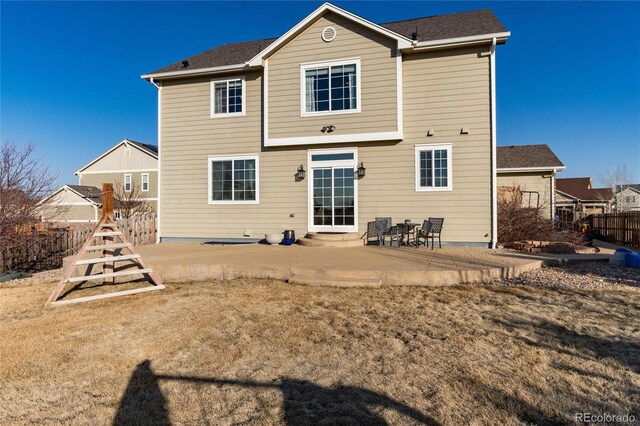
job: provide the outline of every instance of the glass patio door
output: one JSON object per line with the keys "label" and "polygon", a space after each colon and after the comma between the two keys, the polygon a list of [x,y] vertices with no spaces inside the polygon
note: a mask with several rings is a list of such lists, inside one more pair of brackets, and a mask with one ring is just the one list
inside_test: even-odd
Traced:
{"label": "glass patio door", "polygon": [[348,152],[338,152],[327,154],[314,154],[310,156],[311,177],[310,188],[311,205],[310,230],[318,232],[356,232],[356,212],[356,182],[354,178],[355,154],[352,150]]}

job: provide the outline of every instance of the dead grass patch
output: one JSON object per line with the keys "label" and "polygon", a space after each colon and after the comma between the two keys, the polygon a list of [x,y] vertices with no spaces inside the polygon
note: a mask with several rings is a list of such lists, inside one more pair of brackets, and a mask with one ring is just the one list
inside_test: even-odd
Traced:
{"label": "dead grass patch", "polygon": [[373,424],[572,423],[575,412],[628,413],[640,407],[640,331],[638,323],[640,292],[636,290],[577,290],[529,287],[475,286],[432,288],[337,289],[293,286],[270,280],[239,280],[227,282],[177,284],[155,293],[55,308],[41,307],[55,283],[0,286],[0,377],[0,424],[238,424],[369,423]]}

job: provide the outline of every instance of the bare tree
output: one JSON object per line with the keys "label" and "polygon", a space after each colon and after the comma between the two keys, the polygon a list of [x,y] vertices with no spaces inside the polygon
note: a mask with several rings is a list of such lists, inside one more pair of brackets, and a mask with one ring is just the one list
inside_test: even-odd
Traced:
{"label": "bare tree", "polygon": [[126,219],[136,215],[151,212],[155,210],[154,206],[147,200],[147,193],[142,191],[141,184],[137,181],[132,179],[127,188],[123,181],[119,180],[114,183],[113,191],[114,201],[114,210],[119,212],[121,218]]}
{"label": "bare tree", "polygon": [[616,206],[616,210],[620,212],[627,211],[629,207],[621,193],[624,189],[628,188],[631,183],[631,173],[625,164],[622,164],[615,167],[609,165],[604,175],[600,176],[600,180],[605,187],[611,188],[611,193]]}
{"label": "bare tree", "polygon": [[39,220],[39,203],[42,198],[52,192],[55,186],[54,182],[57,177],[57,173],[52,173],[49,168],[41,159],[35,156],[35,147],[31,142],[25,146],[19,146],[13,141],[3,141],[0,146],[0,237],[15,238],[27,231]]}

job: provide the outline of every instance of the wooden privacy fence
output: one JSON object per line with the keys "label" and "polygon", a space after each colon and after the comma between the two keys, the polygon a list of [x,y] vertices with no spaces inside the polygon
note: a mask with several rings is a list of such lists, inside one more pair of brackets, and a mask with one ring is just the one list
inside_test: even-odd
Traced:
{"label": "wooden privacy fence", "polygon": [[[69,232],[60,232],[40,233],[33,235],[26,235],[17,239],[0,239],[0,274],[9,270],[24,271],[38,271],[62,267],[63,258],[76,254],[91,233],[92,228],[82,228]],[[134,245],[152,244],[156,242],[157,226],[156,213],[148,213],[117,221],[118,225],[128,240]]]}
{"label": "wooden privacy fence", "polygon": [[600,233],[607,241],[615,244],[633,247],[640,247],[640,211],[629,212],[610,214],[597,214],[589,216],[589,223],[592,229]]}

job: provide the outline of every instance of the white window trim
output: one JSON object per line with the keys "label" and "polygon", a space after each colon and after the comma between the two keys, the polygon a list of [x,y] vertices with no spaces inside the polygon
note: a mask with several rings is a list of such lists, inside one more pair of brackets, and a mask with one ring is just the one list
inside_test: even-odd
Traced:
{"label": "white window trim", "polygon": [[[453,189],[452,172],[453,166],[452,144],[421,144],[419,145],[415,145],[415,154],[414,158],[415,164],[415,188],[416,192],[439,192],[452,191]],[[448,160],[447,169],[447,180],[448,186],[444,187],[422,187],[420,184],[420,152],[428,150],[447,150],[447,156]]]}
{"label": "white window trim", "polygon": [[[346,114],[360,113],[362,101],[361,92],[362,88],[361,69],[361,63],[360,58],[352,58],[348,59],[344,59],[331,61],[325,61],[309,63],[300,63],[300,105],[301,117],[309,117]],[[306,112],[306,95],[305,90],[306,86],[305,79],[305,74],[307,70],[311,69],[344,65],[349,65],[354,63],[356,66],[356,81],[357,85],[356,97],[357,107],[356,109],[333,111],[326,111]]]}
{"label": "white window trim", "polygon": [[[132,175],[130,174],[124,174],[124,177],[123,184],[125,192],[131,192],[132,188]],[[127,176],[129,179],[129,186],[127,190],[127,187]]]}
{"label": "white window trim", "polygon": [[[229,117],[240,116],[246,116],[246,87],[245,76],[239,76],[237,77],[221,79],[212,79],[210,82],[210,117],[213,118]],[[215,113],[215,83],[224,82],[236,81],[241,80],[242,94],[242,111],[233,113]]]}
{"label": "white window trim", "polygon": [[[149,192],[150,181],[149,180],[149,173],[142,173],[141,176],[141,191],[144,192]],[[147,187],[145,190],[144,183],[144,178],[146,175],[147,183]]]}
{"label": "white window trim", "polygon": [[[208,179],[207,177],[208,185],[208,194],[207,196],[208,204],[213,205],[236,204],[259,204],[259,158],[258,154],[238,154],[240,155],[217,156],[210,155],[207,160],[208,162]],[[256,174],[256,180],[255,184],[256,198],[255,200],[212,200],[212,161],[225,161],[244,160],[253,159],[255,160]]]}

